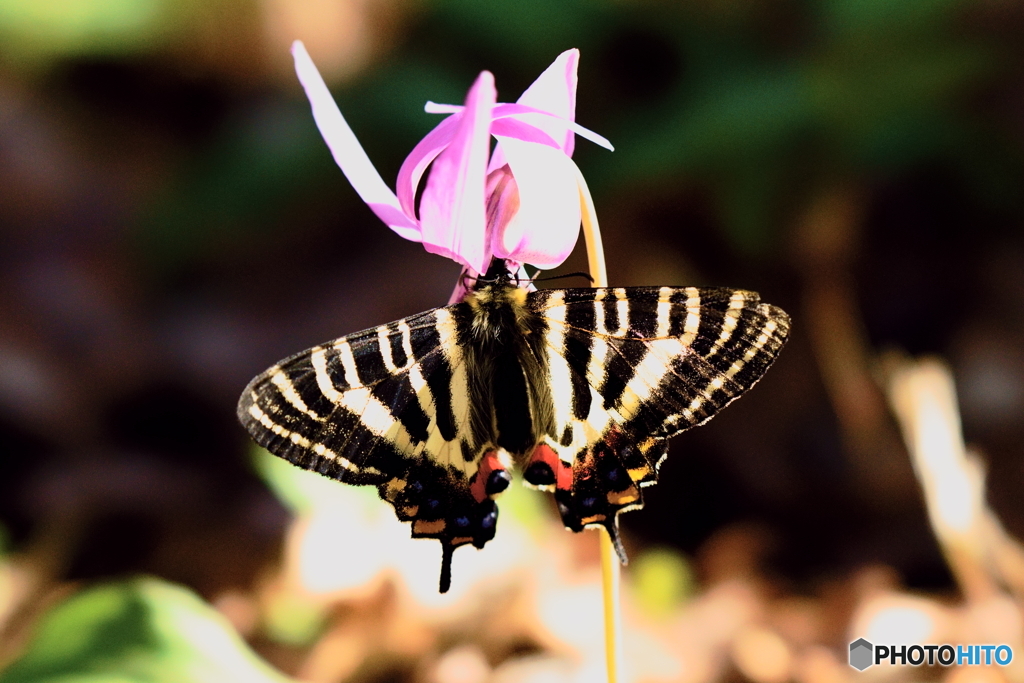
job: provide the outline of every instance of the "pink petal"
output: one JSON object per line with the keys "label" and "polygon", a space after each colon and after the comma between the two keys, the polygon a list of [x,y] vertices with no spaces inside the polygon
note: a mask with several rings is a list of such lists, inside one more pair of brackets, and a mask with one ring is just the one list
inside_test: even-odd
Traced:
{"label": "pink petal", "polygon": [[513,221],[518,213],[520,204],[518,188],[509,166],[507,164],[488,174],[485,192],[486,198],[487,221],[489,229],[492,233],[502,233],[507,225]]}
{"label": "pink petal", "polygon": [[[530,85],[517,102],[555,115],[561,119],[571,122],[575,120],[577,73],[579,53],[578,49],[571,49],[564,52]],[[552,137],[557,140],[567,156],[571,156],[574,148],[574,135],[565,124],[557,119],[552,119],[537,123]]]}
{"label": "pink petal", "polygon": [[511,118],[501,118],[492,120],[491,129],[491,134],[496,137],[506,137],[532,143],[546,145],[557,149],[561,149],[556,141],[540,128]]}
{"label": "pink petal", "polygon": [[428,251],[449,257],[480,272],[486,272],[490,255],[487,243],[485,204],[485,175],[490,149],[490,127],[492,110],[496,100],[496,92],[492,74],[484,70],[468,92],[464,110],[451,143],[435,160],[422,196],[420,206],[422,242]]}
{"label": "pink petal", "polygon": [[504,120],[509,117],[532,127],[543,127],[545,118],[550,118],[554,117],[567,126],[573,133],[611,151],[615,151],[613,145],[604,137],[572,121],[562,118],[555,114],[532,107],[518,103],[502,103],[495,106],[493,117],[495,121]]}
{"label": "pink petal", "polygon": [[[613,145],[603,136],[559,115],[519,103],[497,103],[493,111],[493,121],[497,121],[511,118],[519,121],[528,126],[537,127],[537,121],[544,122],[543,118],[537,117],[553,117],[566,124],[573,133],[611,151],[615,151]],[[427,113],[440,114],[460,114],[464,108],[460,105],[438,104],[428,100],[424,108]]]}
{"label": "pink petal", "polygon": [[292,48],[296,71],[310,102],[316,123],[335,160],[357,193],[386,224],[400,236],[413,241],[420,241],[420,232],[416,219],[404,212],[396,196],[385,183],[376,170],[345,120],[301,41],[294,41]]}
{"label": "pink petal", "polygon": [[548,146],[533,144],[510,138],[499,138],[499,145],[507,159],[518,189],[519,210],[514,219],[505,227],[494,230],[491,249],[497,257],[530,264],[543,269],[553,268],[561,264],[573,250],[579,235],[581,212],[575,165],[562,151]]}
{"label": "pink petal", "polygon": [[411,216],[415,216],[415,197],[422,175],[430,164],[437,156],[452,140],[456,133],[461,116],[461,110],[458,115],[449,116],[440,123],[417,144],[404,161],[399,171],[396,186],[399,201],[404,211]]}

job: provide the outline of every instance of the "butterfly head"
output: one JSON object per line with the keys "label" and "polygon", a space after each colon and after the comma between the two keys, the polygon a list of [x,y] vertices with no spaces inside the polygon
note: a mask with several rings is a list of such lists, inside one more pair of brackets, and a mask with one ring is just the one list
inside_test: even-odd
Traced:
{"label": "butterfly head", "polygon": [[506,260],[495,257],[491,261],[486,273],[471,279],[468,288],[471,293],[496,286],[517,286],[520,278],[516,275],[516,268]]}
{"label": "butterfly head", "polygon": [[521,333],[529,333],[525,328],[527,289],[519,286],[519,279],[509,271],[509,262],[494,258],[486,274],[478,277],[463,301],[469,305],[472,312],[472,328],[477,338],[491,338],[498,340],[504,331],[517,330]]}

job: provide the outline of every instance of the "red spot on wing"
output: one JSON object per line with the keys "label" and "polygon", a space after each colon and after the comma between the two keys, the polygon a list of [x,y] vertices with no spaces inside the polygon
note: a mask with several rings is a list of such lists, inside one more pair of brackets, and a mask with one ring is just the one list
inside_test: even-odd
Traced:
{"label": "red spot on wing", "polygon": [[496,451],[488,451],[484,455],[470,484],[470,490],[475,500],[479,503],[488,498],[486,491],[487,482],[491,473],[496,470],[502,470],[506,469],[499,459]]}
{"label": "red spot on wing", "polygon": [[528,464],[534,462],[543,462],[549,466],[555,475],[556,485],[556,489],[569,490],[572,488],[573,480],[573,471],[571,466],[566,466],[553,450],[546,444],[540,444],[534,451]]}

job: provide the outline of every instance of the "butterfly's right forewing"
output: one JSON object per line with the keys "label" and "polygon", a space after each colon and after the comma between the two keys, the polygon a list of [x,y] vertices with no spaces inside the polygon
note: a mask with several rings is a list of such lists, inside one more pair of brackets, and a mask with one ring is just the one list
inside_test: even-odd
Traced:
{"label": "butterfly's right forewing", "polygon": [[788,336],[789,318],[780,309],[760,302],[757,294],[740,290],[660,287],[638,288],[547,290],[531,295],[530,307],[547,322],[546,343],[555,400],[563,405],[548,443],[573,470],[571,490],[555,490],[565,523],[571,528],[601,523],[614,533],[614,518],[620,510],[642,506],[640,487],[654,483],[668,437],[706,421],[757,382],[771,364]]}
{"label": "butterfly's right forewing", "polygon": [[536,310],[548,324],[547,338],[550,362],[558,366],[557,355],[566,358],[562,372],[568,376],[574,420],[618,427],[640,440],[652,435],[668,436],[705,421],[756,383],[772,363],[788,335],[789,317],[777,307],[761,303],[757,294],[741,290],[661,287],[639,288],[550,290],[536,293]]}

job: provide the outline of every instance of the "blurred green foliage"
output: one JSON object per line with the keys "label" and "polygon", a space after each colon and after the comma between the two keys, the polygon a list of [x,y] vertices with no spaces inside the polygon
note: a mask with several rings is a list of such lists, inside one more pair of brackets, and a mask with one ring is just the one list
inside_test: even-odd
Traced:
{"label": "blurred green foliage", "polygon": [[[334,88],[342,109],[387,183],[392,184],[403,157],[439,119],[422,112],[423,101],[459,102],[476,72],[486,67],[496,73],[500,99],[512,100],[563,48],[581,47],[579,121],[612,139],[617,151],[611,154],[580,141],[577,157],[601,207],[651,187],[662,194],[695,187],[712,199],[717,224],[737,252],[757,255],[769,252],[813,195],[834,182],[874,183],[923,166],[951,168],[982,205],[1019,212],[1024,166],[1012,128],[992,111],[979,110],[974,101],[1014,67],[1010,41],[972,28],[965,21],[979,6],[967,0],[820,0],[808,3],[645,3],[436,0],[416,11],[403,38],[383,59],[353,81]],[[281,216],[326,195],[335,195],[342,227],[372,221],[329,158],[296,85],[285,118],[288,145],[257,134],[268,128],[233,121],[220,132],[219,141],[181,162],[181,181],[162,197],[142,226],[150,248],[175,261],[199,252],[215,235],[247,233],[282,224]]]}
{"label": "blurred green foliage", "polygon": [[[763,256],[776,248],[795,216],[822,188],[837,182],[871,185],[924,165],[950,168],[979,205],[1023,215],[1024,166],[1016,121],[984,102],[1020,64],[1013,29],[1000,34],[968,21],[984,7],[974,0],[821,0],[742,3],[716,0],[681,3],[574,0],[556,3],[545,0],[437,0],[417,6],[381,59],[352,81],[333,87],[341,108],[386,182],[392,185],[403,157],[440,118],[423,113],[424,101],[459,103],[479,69],[495,72],[501,100],[513,100],[564,48],[581,48],[578,120],[615,143],[612,155],[580,140],[576,157],[601,207],[645,197],[646,189],[680,194],[696,186],[714,201],[715,223],[738,252]],[[249,90],[228,82],[215,84],[226,103],[214,107],[210,132],[171,143],[170,177],[146,198],[130,228],[150,262],[174,269],[269,233],[294,229],[289,217],[299,212],[334,216],[340,230],[355,232],[364,224],[387,232],[354,195],[319,136],[297,82],[277,89],[268,83]],[[1,683],[100,681],[175,681],[284,680],[254,656],[221,616],[191,593],[149,578],[86,589],[47,613],[24,656],[0,674]],[[200,3],[162,0],[0,0],[0,43],[7,68],[30,70],[87,59],[131,63],[140,56],[172,52],[179,60]],[[324,500],[344,497],[366,514],[392,514],[371,487],[345,487],[258,450],[257,470],[294,513],[303,515]],[[686,559],[668,550],[642,553],[631,568],[637,594],[653,614],[670,609],[693,590]],[[279,623],[297,625],[274,636],[283,642],[305,643],[319,627],[322,614],[283,604]],[[502,498],[502,513],[533,527],[544,511],[539,497],[517,485]],[[201,12],[258,11],[256,3],[208,0]]]}
{"label": "blurred green foliage", "polygon": [[154,47],[154,42],[164,35],[170,22],[174,3],[163,0],[3,0],[0,4],[0,36],[6,53],[28,61],[78,54],[127,53]]}
{"label": "blurred green foliage", "polygon": [[35,633],[24,655],[0,674],[1,683],[101,683],[223,683],[229,681],[244,681],[254,683],[283,683],[288,680],[256,656],[222,616],[190,591],[155,579],[142,578],[86,589],[51,609],[37,624]]}
{"label": "blurred green foliage", "polygon": [[311,514],[318,507],[335,505],[343,501],[355,512],[367,517],[383,511],[390,514],[390,507],[378,497],[376,488],[372,486],[348,486],[315,472],[298,467],[260,447],[253,445],[252,450],[253,463],[257,472],[283,504],[295,515]]}
{"label": "blurred green foliage", "polygon": [[[998,36],[971,26],[970,17],[985,8],[973,0],[818,0],[806,3],[652,3],[434,0],[409,15],[405,32],[380,62],[336,90],[340,105],[387,182],[392,183],[404,155],[440,119],[422,113],[423,101],[460,102],[475,73],[485,67],[496,73],[501,99],[512,100],[559,52],[571,46],[582,48],[579,119],[617,144],[613,155],[578,144],[582,167],[600,204],[642,188],[700,187],[714,200],[717,222],[737,250],[757,254],[770,247],[812,193],[835,181],[873,182],[925,164],[953,167],[983,205],[1019,212],[1024,167],[1010,128],[973,106],[972,100],[1016,67],[1011,35]],[[330,160],[296,83],[288,98],[223,121],[210,144],[182,153],[176,179],[154,198],[139,222],[141,245],[154,262],[174,267],[214,247],[287,224],[286,215],[337,193],[343,198],[334,211],[350,214],[359,204]],[[0,30],[8,60],[154,52],[186,40],[189,32],[217,13],[258,12],[258,7],[234,0],[215,0],[207,7],[154,0],[3,0],[0,4]]]}
{"label": "blurred green foliage", "polygon": [[309,108],[297,102],[256,107],[242,119],[234,119],[199,154],[182,158],[183,172],[157,194],[143,219],[145,229],[140,236],[141,245],[155,267],[177,263],[250,238],[287,222],[288,213],[303,203],[315,202],[318,194],[322,196],[337,191],[327,180],[337,168],[323,150],[323,142],[315,128],[309,125]]}
{"label": "blurred green foliage", "polygon": [[644,550],[631,564],[629,575],[634,593],[638,604],[647,614],[656,618],[664,618],[678,613],[678,607],[694,593],[696,587],[694,573],[689,563],[678,550],[666,547],[654,547]]}
{"label": "blurred green foliage", "polygon": [[267,604],[263,630],[271,641],[293,647],[303,647],[312,646],[323,633],[329,618],[330,606],[323,601],[293,593],[282,592],[275,595]]}

